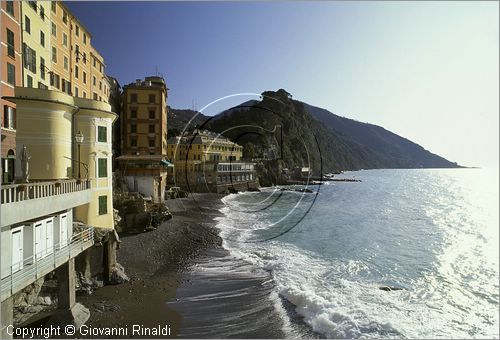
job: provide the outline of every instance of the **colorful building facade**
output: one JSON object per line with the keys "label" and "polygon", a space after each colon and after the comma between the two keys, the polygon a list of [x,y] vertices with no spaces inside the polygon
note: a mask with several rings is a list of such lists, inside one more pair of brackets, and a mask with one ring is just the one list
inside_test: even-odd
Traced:
{"label": "colorful building facade", "polygon": [[130,190],[149,196],[156,202],[163,202],[167,176],[167,168],[170,164],[167,159],[167,88],[164,78],[157,76],[151,76],[127,85],[123,89],[122,99],[123,107],[121,121],[121,156],[116,158],[123,176]]}

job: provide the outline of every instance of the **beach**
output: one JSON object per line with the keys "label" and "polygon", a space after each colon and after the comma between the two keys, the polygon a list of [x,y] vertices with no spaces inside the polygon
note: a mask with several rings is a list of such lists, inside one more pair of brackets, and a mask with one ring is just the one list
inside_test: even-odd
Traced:
{"label": "beach", "polygon": [[[127,336],[150,338],[181,337],[237,337],[284,338],[282,318],[276,311],[273,301],[269,299],[273,286],[271,275],[248,264],[230,257],[229,253],[222,248],[222,241],[215,226],[215,219],[220,213],[222,195],[210,194],[192,194],[187,198],[166,201],[173,217],[154,231],[132,235],[122,236],[117,261],[124,266],[130,282],[118,285],[105,286],[88,295],[77,297],[77,301],[89,308],[91,315],[85,327],[101,330],[119,327],[128,330]],[[169,327],[170,335],[132,335],[133,324],[146,328]],[[206,276],[192,269],[204,263],[224,263],[230,266]],[[114,337],[119,338],[124,336],[101,336],[97,337]],[[235,318],[229,323],[228,318]],[[206,299],[202,296],[211,296]]]}
{"label": "beach", "polygon": [[221,247],[222,241],[213,225],[221,204],[220,195],[196,194],[188,198],[166,201],[174,217],[161,225],[157,230],[133,235],[122,236],[117,256],[118,262],[124,266],[130,282],[118,285],[108,285],[96,290],[92,295],[77,296],[77,301],[89,308],[91,315],[86,324],[96,328],[142,325],[146,327],[156,327],[160,325],[170,325],[172,338],[177,334],[182,320],[181,315],[165,304],[167,300],[175,297],[177,288],[181,282],[180,271],[185,270],[196,256],[205,249]]}

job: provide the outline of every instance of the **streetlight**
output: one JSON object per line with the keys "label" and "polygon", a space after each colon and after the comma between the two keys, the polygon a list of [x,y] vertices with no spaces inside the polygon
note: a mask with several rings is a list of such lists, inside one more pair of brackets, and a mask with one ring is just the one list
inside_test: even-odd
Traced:
{"label": "streetlight", "polygon": [[81,144],[82,144],[84,139],[84,135],[79,131],[78,132],[75,136],[75,139],[78,146],[78,178],[80,181],[81,177],[80,167],[81,161]]}

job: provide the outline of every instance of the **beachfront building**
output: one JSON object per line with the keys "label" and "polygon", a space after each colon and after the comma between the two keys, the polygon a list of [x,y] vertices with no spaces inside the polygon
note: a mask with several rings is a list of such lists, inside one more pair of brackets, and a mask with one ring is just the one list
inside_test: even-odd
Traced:
{"label": "beachfront building", "polygon": [[[111,167],[111,127],[117,116],[110,111],[109,104],[89,99],[77,98],[62,92],[43,89],[16,87],[14,96],[2,98],[16,104],[17,120],[17,145],[16,184],[2,186],[1,191],[1,322],[1,338],[8,337],[5,326],[13,323],[13,307],[14,295],[33,282],[55,270],[56,276],[59,282],[58,311],[54,317],[72,317],[76,307],[84,308],[75,303],[75,258],[86,254],[94,244],[94,232],[113,231],[114,225],[113,217]],[[109,253],[104,258],[114,258]],[[86,322],[80,319],[74,322]]]}
{"label": "beachfront building", "polygon": [[91,44],[92,37],[90,33],[80,21],[75,17],[64,3],[60,1],[52,1],[50,4],[51,26],[51,67],[50,71],[51,77],[51,86],[55,89],[71,94],[72,96],[100,101],[108,102],[109,92],[109,86],[104,71],[105,66],[103,57],[99,53]]}
{"label": "beachfront building", "polygon": [[[108,102],[110,86],[104,70],[105,66],[103,58],[91,44],[91,34],[61,1],[1,1],[1,24],[2,60],[1,85],[2,96],[14,96],[14,86],[56,90],[64,92],[72,96]],[[16,132],[15,104],[1,99],[2,111],[2,184],[12,183],[14,179]]]}
{"label": "beachfront building", "polygon": [[23,76],[23,86],[33,88],[48,89],[50,81],[48,71],[50,71],[50,59],[51,41],[50,37],[51,23],[49,6],[51,2],[39,1],[21,1],[21,10],[22,44]]}
{"label": "beachfront building", "polygon": [[162,202],[164,198],[167,175],[167,168],[170,164],[167,158],[167,87],[164,79],[159,76],[150,76],[142,80],[138,79],[134,82],[124,86],[122,97],[123,108],[121,118],[121,156],[116,158],[120,171],[130,191],[138,192],[147,197],[151,197],[154,202]]}
{"label": "beachfront building", "polygon": [[[20,2],[16,1],[2,1],[0,13],[2,30],[0,35],[1,41],[1,73],[0,89],[3,96],[14,96],[14,87],[22,84],[22,77],[21,30],[20,19],[21,9]],[[16,149],[15,135],[16,133],[16,105],[13,103],[0,98],[0,103],[2,112],[1,127],[1,170],[2,174],[1,183],[6,184],[10,183],[14,180]]]}
{"label": "beachfront building", "polygon": [[167,155],[174,164],[169,180],[169,184],[180,187],[191,192],[222,192],[233,189],[240,190],[258,187],[259,183],[255,175],[255,164],[242,161],[243,147],[216,133],[208,131],[195,130],[181,136],[173,137],[168,140],[168,151]]}

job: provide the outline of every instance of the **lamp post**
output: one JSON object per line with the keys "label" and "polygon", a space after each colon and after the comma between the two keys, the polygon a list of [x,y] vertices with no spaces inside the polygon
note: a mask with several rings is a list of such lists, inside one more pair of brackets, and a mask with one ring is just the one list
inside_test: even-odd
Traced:
{"label": "lamp post", "polygon": [[81,144],[82,144],[84,139],[84,135],[79,131],[78,132],[75,136],[75,139],[78,146],[78,178],[80,181],[81,177],[81,173],[80,169],[81,161]]}

